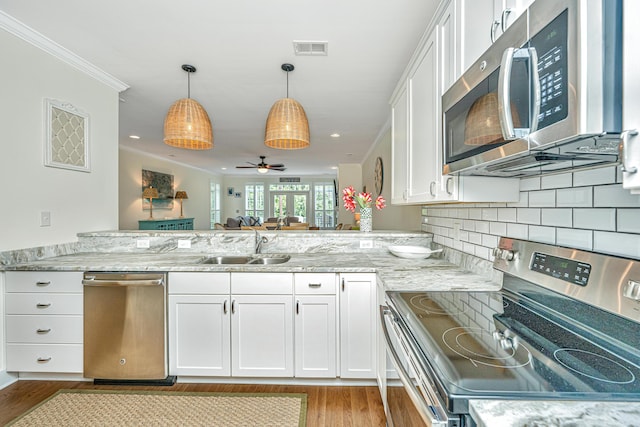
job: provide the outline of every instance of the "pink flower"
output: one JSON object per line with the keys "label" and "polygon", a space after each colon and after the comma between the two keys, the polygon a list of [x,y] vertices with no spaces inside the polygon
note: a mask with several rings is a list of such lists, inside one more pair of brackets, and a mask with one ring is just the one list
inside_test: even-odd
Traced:
{"label": "pink flower", "polygon": [[375,203],[376,209],[380,210],[386,207],[386,202],[384,198],[381,195],[377,197]]}
{"label": "pink flower", "polygon": [[[352,185],[347,187],[342,190],[342,197],[345,209],[355,213],[356,203],[361,208],[371,208],[373,201],[371,193],[364,192],[356,193]],[[378,196],[375,200],[375,207],[379,210],[386,207],[386,201],[382,196]]]}

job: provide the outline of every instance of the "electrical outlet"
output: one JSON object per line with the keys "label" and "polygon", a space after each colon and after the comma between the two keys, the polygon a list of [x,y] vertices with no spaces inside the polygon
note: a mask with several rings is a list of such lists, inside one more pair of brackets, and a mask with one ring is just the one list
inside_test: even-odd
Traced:
{"label": "electrical outlet", "polygon": [[373,248],[373,241],[371,240],[360,240],[360,248]]}
{"label": "electrical outlet", "polygon": [[42,227],[46,227],[51,226],[51,213],[48,211],[42,211],[40,215],[40,226]]}
{"label": "electrical outlet", "polygon": [[191,248],[191,240],[187,239],[179,239],[178,242],[178,248],[182,248],[186,249]]}
{"label": "electrical outlet", "polygon": [[148,248],[150,247],[150,243],[149,240],[145,239],[137,239],[136,242],[136,247],[139,248]]}

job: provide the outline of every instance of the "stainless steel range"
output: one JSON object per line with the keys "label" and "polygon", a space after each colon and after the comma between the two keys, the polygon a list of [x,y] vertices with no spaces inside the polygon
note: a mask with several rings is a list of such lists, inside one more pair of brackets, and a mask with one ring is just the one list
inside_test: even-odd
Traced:
{"label": "stainless steel range", "polygon": [[[473,426],[469,413],[469,399],[542,399],[628,401],[640,401],[640,261],[625,259],[577,250],[506,238],[502,238],[495,252],[494,268],[504,272],[503,288],[495,292],[408,292],[390,291],[386,292],[387,306],[381,306],[382,323],[391,357],[408,394],[424,423],[436,426]],[[393,412],[394,405],[389,403],[388,419],[398,425],[414,425],[415,421],[399,421]]]}

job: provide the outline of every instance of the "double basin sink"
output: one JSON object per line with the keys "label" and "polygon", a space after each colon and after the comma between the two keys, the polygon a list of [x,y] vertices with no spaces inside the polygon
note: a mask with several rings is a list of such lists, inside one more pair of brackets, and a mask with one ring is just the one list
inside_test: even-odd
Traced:
{"label": "double basin sink", "polygon": [[234,255],[232,256],[216,256],[208,257],[199,262],[201,264],[206,264],[225,265],[229,264],[252,265],[262,265],[279,264],[284,263],[290,260],[290,255],[264,255],[238,256]]}

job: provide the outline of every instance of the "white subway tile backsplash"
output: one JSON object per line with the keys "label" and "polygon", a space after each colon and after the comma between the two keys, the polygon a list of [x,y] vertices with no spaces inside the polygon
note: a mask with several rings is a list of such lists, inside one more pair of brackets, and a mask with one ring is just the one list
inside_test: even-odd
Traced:
{"label": "white subway tile backsplash", "polygon": [[469,242],[477,245],[481,245],[482,243],[482,236],[480,233],[470,232],[468,236],[468,240]]}
{"label": "white subway tile backsplash", "polygon": [[617,209],[617,231],[622,232],[640,233],[640,209]]}
{"label": "white subway tile backsplash", "polygon": [[547,227],[531,225],[529,228],[529,240],[549,244],[556,244],[556,229],[552,227]]}
{"label": "white subway tile backsplash", "polygon": [[609,232],[595,231],[594,234],[594,251],[599,252],[633,258],[640,259],[640,235],[635,234],[613,233]]}
{"label": "white subway tile backsplash", "polygon": [[523,224],[511,223],[507,223],[506,236],[508,237],[520,239],[528,239],[528,226]]}
{"label": "white subway tile backsplash", "polygon": [[464,220],[462,225],[462,229],[465,230],[470,231],[474,231],[475,229],[475,221],[473,220]]}
{"label": "white subway tile backsplash", "polygon": [[556,240],[558,245],[581,249],[589,250],[593,250],[593,231],[589,230],[583,230],[563,228],[558,228],[556,231]]}
{"label": "white subway tile backsplash", "polygon": [[469,210],[469,214],[468,218],[471,219],[475,219],[477,220],[482,219],[482,209],[478,208],[470,208]]}
{"label": "white subway tile backsplash", "polygon": [[575,188],[561,189],[557,190],[557,207],[592,207],[593,201],[593,194],[592,187],[581,187]]}
{"label": "white subway tile backsplash", "polygon": [[507,207],[528,207],[529,205],[529,193],[527,192],[520,192],[519,195],[519,200],[518,202],[514,202],[506,203]]}
{"label": "white subway tile backsplash", "polygon": [[589,186],[607,184],[612,184],[616,182],[616,166],[611,167],[606,167],[574,172],[573,186],[577,187],[582,186]]}
{"label": "white subway tile backsplash", "polygon": [[463,242],[462,249],[462,251],[473,255],[474,253],[475,255],[475,245],[469,243]]}
{"label": "white subway tile backsplash", "polygon": [[563,173],[565,174],[560,174],[545,176],[541,177],[541,182],[540,189],[550,189],[571,187],[572,185],[573,177],[571,173]]}
{"label": "white subway tile backsplash", "polygon": [[529,193],[529,207],[554,207],[556,203],[556,190],[543,190],[541,191],[533,191]]}
{"label": "white subway tile backsplash", "polygon": [[497,220],[503,222],[516,222],[516,208],[499,208],[498,211],[498,215]]}
{"label": "white subway tile backsplash", "polygon": [[616,210],[611,208],[609,209],[602,209],[593,208],[589,209],[573,209],[573,227],[578,228],[598,230],[615,231],[616,227]]}
{"label": "white subway tile backsplash", "polygon": [[481,233],[488,234],[490,229],[489,224],[491,223],[484,221],[476,221],[475,224],[475,231]]}
{"label": "white subway tile backsplash", "polygon": [[482,211],[482,215],[481,219],[487,221],[495,221],[498,219],[497,212],[497,208],[483,208]]}
{"label": "white subway tile backsplash", "polygon": [[490,249],[485,247],[480,246],[476,246],[475,251],[475,256],[476,256],[483,259],[489,260],[490,256]]}
{"label": "white subway tile backsplash", "polygon": [[499,240],[498,236],[496,236],[484,234],[482,237],[482,245],[486,247],[492,248],[497,247]]}
{"label": "white subway tile backsplash", "polygon": [[620,184],[599,186],[594,187],[594,207],[640,207],[640,195],[631,194],[630,190],[623,189]]}
{"label": "white subway tile backsplash", "polygon": [[572,227],[573,222],[572,213],[572,209],[554,208],[548,209],[541,209],[541,225],[564,227]]}
{"label": "white subway tile backsplash", "polygon": [[524,178],[520,179],[520,190],[521,192],[525,191],[538,190],[541,188],[540,185],[540,177],[534,177],[530,178]]}
{"label": "white subway tile backsplash", "polygon": [[498,236],[505,236],[507,232],[506,223],[492,222],[490,224],[490,234]]}
{"label": "white subway tile backsplash", "polygon": [[469,209],[457,209],[456,212],[456,218],[463,219],[468,219],[469,217]]}
{"label": "white subway tile backsplash", "polygon": [[517,223],[534,224],[540,224],[541,216],[541,210],[536,208],[517,208]]}

